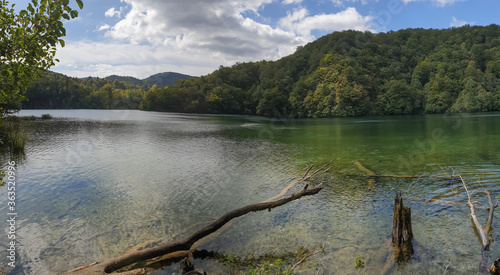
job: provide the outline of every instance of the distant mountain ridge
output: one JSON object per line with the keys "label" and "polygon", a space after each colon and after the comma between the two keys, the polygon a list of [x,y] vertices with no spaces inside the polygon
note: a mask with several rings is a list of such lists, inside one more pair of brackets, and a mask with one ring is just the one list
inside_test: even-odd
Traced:
{"label": "distant mountain ridge", "polygon": [[186,80],[194,77],[189,75],[173,72],[165,72],[161,73],[158,73],[150,76],[144,79],[139,79],[134,77],[113,75],[104,78],[110,81],[118,80],[127,83],[137,85],[142,85],[147,87],[151,87],[155,85],[162,88],[167,86],[171,86],[175,84],[175,82],[182,79]]}

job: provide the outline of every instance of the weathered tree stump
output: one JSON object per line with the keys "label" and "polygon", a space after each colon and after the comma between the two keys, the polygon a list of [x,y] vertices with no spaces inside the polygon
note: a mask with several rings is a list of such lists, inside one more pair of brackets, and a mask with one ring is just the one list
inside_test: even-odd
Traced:
{"label": "weathered tree stump", "polygon": [[411,209],[408,207],[403,205],[401,194],[397,194],[395,198],[394,205],[394,214],[393,219],[392,234],[391,234],[394,251],[395,262],[399,263],[403,263],[408,261],[412,258],[413,252],[412,241],[413,237],[411,221]]}

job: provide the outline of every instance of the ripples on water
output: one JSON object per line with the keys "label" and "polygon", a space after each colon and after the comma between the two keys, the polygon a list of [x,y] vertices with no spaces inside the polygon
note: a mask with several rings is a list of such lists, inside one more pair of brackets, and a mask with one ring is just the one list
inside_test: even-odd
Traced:
{"label": "ripples on water", "polygon": [[[150,240],[179,238],[208,223],[230,210],[271,197],[304,172],[307,164],[321,165],[333,157],[337,158],[330,173],[318,176],[315,181],[326,187],[318,195],[288,204],[268,212],[252,213],[235,221],[231,227],[214,239],[202,245],[204,249],[236,254],[243,257],[296,251],[298,246],[312,247],[324,244],[326,253],[315,256],[324,274],[360,274],[354,267],[356,256],[364,256],[366,265],[361,274],[378,274],[387,258],[383,248],[390,235],[392,223],[392,202],[396,192],[402,192],[405,204],[411,207],[414,235],[424,252],[419,261],[413,261],[403,268],[389,270],[397,274],[442,274],[448,265],[450,274],[469,274],[477,270],[480,244],[471,226],[468,209],[464,205],[467,200],[460,181],[427,175],[449,176],[454,173],[463,175],[474,194],[474,199],[487,203],[483,188],[490,189],[496,198],[499,191],[500,168],[498,139],[500,131],[492,128],[498,118],[491,116],[462,116],[460,128],[452,128],[438,116],[390,118],[274,121],[260,118],[228,116],[205,116],[129,111],[75,111],[23,111],[25,115],[50,113],[59,119],[28,122],[26,126],[30,136],[24,160],[20,159],[18,164],[19,266],[9,274],[54,274],[125,252],[136,244]],[[355,159],[380,174],[401,175],[423,175],[419,178],[377,178],[373,181],[356,175],[360,173],[353,164]],[[441,129],[447,138],[429,143],[434,129]],[[2,188],[0,212],[5,213],[6,197]],[[200,267],[221,268],[210,261],[199,262]],[[177,267],[168,267],[154,274],[171,274]],[[497,245],[493,242],[491,258],[500,256]],[[401,160],[413,157],[413,162],[407,167]],[[482,222],[486,218],[486,211],[478,211]],[[445,201],[458,202],[463,205],[449,204]],[[442,203],[428,203],[432,198]],[[2,245],[7,236],[1,235]],[[5,252],[0,252],[0,257],[5,258]],[[495,218],[493,227],[499,227]]]}

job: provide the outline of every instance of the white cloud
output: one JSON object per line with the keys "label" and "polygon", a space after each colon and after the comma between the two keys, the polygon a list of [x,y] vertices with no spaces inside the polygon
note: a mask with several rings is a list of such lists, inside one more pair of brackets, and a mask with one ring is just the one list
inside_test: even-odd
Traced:
{"label": "white cloud", "polygon": [[215,0],[210,1],[198,0],[189,1],[179,0],[172,1],[152,0],[141,1],[135,0],[126,0],[131,6],[131,10],[124,18],[110,29],[107,34],[110,38],[129,41],[134,44],[149,43],[156,46],[162,46],[166,50],[177,49],[185,55],[199,55],[206,58],[210,57],[218,60],[216,68],[221,64],[226,65],[239,61],[272,60],[292,53],[297,46],[311,41],[290,31],[274,28],[269,25],[257,22],[243,15],[247,10],[257,13],[259,9],[272,0],[251,1]]}
{"label": "white cloud", "polygon": [[279,25],[285,29],[289,30],[293,29],[295,25],[304,19],[309,14],[308,10],[304,8],[299,8],[301,9],[296,9],[291,12],[288,12],[286,17],[283,18],[279,21]]}
{"label": "white cloud", "polygon": [[114,74],[144,78],[159,72],[173,71],[197,76],[209,73],[222,64],[220,59],[199,54],[187,54],[175,49],[167,49],[160,46],[127,44],[117,43],[107,43],[91,41],[81,41],[79,42],[67,43],[65,47],[57,50],[56,56],[61,62],[56,64],[51,70],[76,77],[83,77],[92,76],[105,77]]}
{"label": "white cloud", "polygon": [[[145,77],[151,74],[166,71],[173,71],[193,75],[201,75],[210,73],[221,65],[231,65],[237,62],[242,62],[263,60],[274,60],[293,53],[297,46],[312,42],[315,38],[310,32],[314,30],[333,32],[347,29],[366,30],[372,17],[360,15],[355,8],[348,8],[337,13],[315,15],[311,16],[305,8],[299,8],[291,11],[274,27],[259,16],[250,18],[249,12],[256,16],[267,4],[277,0],[256,0],[252,1],[242,0],[122,0],[128,5],[122,14],[113,8],[106,11],[106,16],[122,15],[121,20],[112,26],[102,25],[96,30],[103,31],[112,44],[83,41],[68,44],[58,52],[58,57],[63,63],[57,65],[54,70],[72,75],[86,76],[91,75],[106,76],[110,74],[118,74]],[[300,0],[282,0],[280,4],[293,3],[300,5]],[[79,64],[77,69],[70,65]]]}
{"label": "white cloud", "polygon": [[[114,38],[121,39],[126,39],[134,43],[147,42],[155,44],[167,44],[175,40],[186,46],[193,45],[210,47],[219,44],[221,40],[225,40],[224,46],[228,43],[241,45],[242,39],[246,42],[259,43],[259,37],[255,37],[256,28],[248,29],[248,23],[242,15],[245,11],[252,11],[256,14],[259,9],[273,0],[244,1],[240,0],[214,0],[210,1],[198,0],[185,1],[181,0],[168,1],[156,0],[124,0],[132,6],[128,14],[110,30],[109,35]],[[259,27],[267,29],[264,24]]]}
{"label": "white cloud", "polygon": [[363,5],[369,4],[368,3],[369,1],[378,2],[378,0],[331,0],[332,3],[339,7],[345,6],[345,4],[344,2],[350,3],[354,3],[359,2]]}
{"label": "white cloud", "polygon": [[450,27],[458,27],[463,26],[468,24],[473,26],[474,22],[470,22],[462,20],[458,20],[457,18],[453,17],[452,18],[452,22],[450,23]]}
{"label": "white cloud", "polygon": [[280,22],[280,24],[283,28],[292,30],[297,33],[305,37],[311,37],[311,30],[321,30],[330,32],[351,29],[362,31],[370,30],[368,26],[370,21],[374,18],[370,16],[363,16],[357,12],[356,8],[350,7],[345,10],[335,14],[321,14],[307,17],[308,13],[304,8],[296,10],[292,13],[288,13],[287,17],[283,18]]}
{"label": "white cloud", "polygon": [[435,2],[438,6],[442,6],[443,7],[447,5],[452,5],[456,3],[457,2],[466,1],[464,0],[433,0],[433,2]]}
{"label": "white cloud", "polygon": [[96,31],[102,31],[110,29],[110,26],[107,24],[105,24],[101,26],[96,29]]}
{"label": "white cloud", "polygon": [[433,2],[436,6],[443,7],[447,5],[452,5],[456,3],[456,2],[467,1],[465,0],[402,0],[402,2],[407,3],[421,1],[429,1]]}
{"label": "white cloud", "polygon": [[115,16],[119,18],[121,17],[121,14],[123,10],[123,8],[119,8],[121,9],[119,11],[115,10],[115,8],[113,7],[109,9],[105,12],[105,16],[108,17],[113,17]]}
{"label": "white cloud", "polygon": [[282,0],[281,4],[282,3],[283,5],[298,4],[299,4],[303,1],[301,0]]}
{"label": "white cloud", "polygon": [[331,0],[331,2],[335,4],[337,6],[343,6],[343,2],[340,0]]}

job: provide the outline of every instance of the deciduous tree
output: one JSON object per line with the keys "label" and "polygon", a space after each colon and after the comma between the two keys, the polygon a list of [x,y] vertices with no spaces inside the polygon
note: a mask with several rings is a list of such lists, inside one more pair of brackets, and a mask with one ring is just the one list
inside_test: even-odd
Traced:
{"label": "deciduous tree", "polygon": [[[25,9],[17,11],[14,4],[10,4],[7,0],[0,0],[0,107],[4,107],[4,111],[12,111],[7,109],[18,108],[20,102],[25,99],[24,93],[33,80],[46,70],[55,64],[56,49],[58,45],[65,46],[63,38],[67,33],[63,25],[63,20],[69,20],[78,16],[78,11],[71,8],[69,0],[32,0]],[[83,8],[82,0],[75,0],[79,8]]]}

